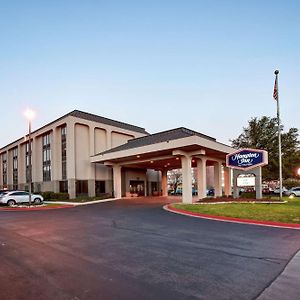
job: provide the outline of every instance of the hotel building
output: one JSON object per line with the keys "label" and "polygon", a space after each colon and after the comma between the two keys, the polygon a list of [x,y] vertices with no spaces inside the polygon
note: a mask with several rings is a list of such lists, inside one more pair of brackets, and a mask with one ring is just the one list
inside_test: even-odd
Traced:
{"label": "hotel building", "polygon": [[167,170],[182,168],[182,174],[183,202],[190,203],[192,192],[192,167],[197,168],[198,193],[200,198],[206,196],[206,169],[209,165],[213,168],[215,192],[218,197],[222,192],[221,173],[224,169],[225,194],[231,194],[230,181],[230,172],[224,167],[226,154],[234,152],[233,148],[218,142],[213,138],[185,128],[179,128],[153,134],[148,134],[144,128],[113,120],[85,112],[75,110],[32,132],[30,148],[28,136],[19,139],[0,149],[0,189],[13,189],[28,190],[30,179],[32,173],[32,189],[36,192],[52,191],[69,193],[70,198],[81,196],[96,196],[106,193],[118,198],[131,195],[167,195]]}

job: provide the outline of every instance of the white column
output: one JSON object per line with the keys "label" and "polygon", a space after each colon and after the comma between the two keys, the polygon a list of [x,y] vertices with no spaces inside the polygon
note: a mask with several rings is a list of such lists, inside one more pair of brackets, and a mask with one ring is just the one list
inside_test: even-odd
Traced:
{"label": "white column", "polygon": [[19,144],[18,147],[18,185],[20,189],[22,189],[22,187],[20,188],[20,185],[25,183],[26,182],[25,177],[25,153],[24,149],[26,144]]}
{"label": "white column", "polygon": [[12,189],[13,183],[13,164],[12,151],[11,149],[7,151],[7,183],[8,189]]}
{"label": "white column", "polygon": [[206,180],[206,163],[207,159],[205,158],[201,158],[197,159],[197,182],[198,198],[201,199],[205,198],[206,196],[207,183]]}
{"label": "white column", "polygon": [[61,177],[61,157],[60,136],[58,131],[61,129],[55,127],[53,130],[52,134],[51,147],[51,153],[52,157],[51,159],[52,171],[51,169],[52,175],[52,180],[59,180]]}
{"label": "white column", "polygon": [[185,203],[192,203],[192,174],[191,161],[191,157],[186,155],[187,156],[181,156],[182,174],[182,202]]}
{"label": "white column", "polygon": [[[94,197],[96,195],[95,190],[95,165],[94,163],[90,163],[89,169],[88,188],[88,193],[90,197]],[[95,155],[95,127],[93,126],[89,126],[89,153],[90,157],[94,155]]]}
{"label": "white column", "polygon": [[239,175],[240,171],[236,169],[233,169],[233,198],[239,198],[239,190],[237,184],[237,178]]}
{"label": "white column", "polygon": [[113,168],[113,183],[114,197],[116,198],[120,198],[122,197],[121,184],[121,166],[118,165],[114,165]]}
{"label": "white column", "polygon": [[224,190],[225,196],[230,196],[232,195],[231,178],[232,180],[231,173],[231,169],[227,167],[224,167]]}
{"label": "white column", "polygon": [[255,173],[255,183],[256,195],[256,199],[261,199],[262,197],[262,172],[261,167],[257,167],[259,168],[256,168]]}
{"label": "white column", "polygon": [[108,150],[112,148],[112,134],[111,130],[106,130],[106,150]]}
{"label": "white column", "polygon": [[67,165],[68,190],[71,199],[75,198],[76,196],[76,174],[75,167],[76,163],[75,150],[75,126],[74,122],[68,122],[67,125],[66,147]]}
{"label": "white column", "polygon": [[222,166],[220,162],[215,162],[214,167],[214,182],[215,196],[213,197],[221,197],[222,195],[222,181],[221,166]]}
{"label": "white column", "polygon": [[162,170],[162,180],[161,178],[162,184],[162,196],[168,196],[168,191],[167,176],[167,170]]}

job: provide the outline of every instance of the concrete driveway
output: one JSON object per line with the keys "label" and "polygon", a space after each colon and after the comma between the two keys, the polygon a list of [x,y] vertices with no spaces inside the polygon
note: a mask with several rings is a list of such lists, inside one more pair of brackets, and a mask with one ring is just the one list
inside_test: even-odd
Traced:
{"label": "concrete driveway", "polygon": [[1,212],[0,217],[0,299],[153,299],[255,299],[282,271],[291,258],[300,247],[300,231],[236,224],[197,219],[173,214],[162,210],[161,205],[169,201],[177,201],[177,199],[153,198],[120,200],[112,202],[51,211],[13,212]]}

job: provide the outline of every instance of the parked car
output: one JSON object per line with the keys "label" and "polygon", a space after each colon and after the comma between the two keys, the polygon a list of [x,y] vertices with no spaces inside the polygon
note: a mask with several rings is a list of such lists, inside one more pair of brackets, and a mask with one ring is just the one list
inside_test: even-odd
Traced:
{"label": "parked car", "polygon": [[[17,204],[18,203],[28,203],[29,201],[29,193],[25,191],[11,191],[7,192],[8,191],[4,192],[0,195],[0,203],[3,204],[7,204],[8,206],[12,206]],[[43,199],[44,200],[42,196],[38,194],[32,194],[31,197],[32,203],[36,204],[40,204],[43,203]]]}
{"label": "parked car", "polygon": [[[174,191],[169,194],[171,195],[175,195],[173,194],[178,195],[182,195],[182,188],[177,188],[175,192]],[[198,190],[196,188],[192,187],[192,195],[196,195],[198,194]]]}
{"label": "parked car", "polygon": [[[282,192],[285,196],[288,191],[288,189],[284,187],[282,188]],[[280,189],[279,188],[275,188],[273,192],[275,194],[279,194],[280,193]]]}
{"label": "parked car", "polygon": [[0,190],[0,195],[6,192],[8,192],[8,190]]}
{"label": "parked car", "polygon": [[293,197],[297,196],[300,197],[300,187],[294,187],[292,188],[284,193],[286,194],[284,195],[291,196],[295,196]]}
{"label": "parked car", "polygon": [[214,188],[210,188],[206,190],[207,197],[208,196],[214,196]]}

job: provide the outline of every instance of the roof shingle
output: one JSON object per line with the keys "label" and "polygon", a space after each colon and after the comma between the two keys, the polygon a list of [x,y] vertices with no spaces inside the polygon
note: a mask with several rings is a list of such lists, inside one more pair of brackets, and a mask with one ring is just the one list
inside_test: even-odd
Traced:
{"label": "roof shingle", "polygon": [[182,127],[174,129],[173,129],[153,134],[146,136],[133,139],[129,140],[127,143],[100,153],[98,154],[105,154],[120,151],[131,149],[158,143],[184,138],[192,136],[198,136],[212,141],[216,141],[216,139],[198,132]]}

